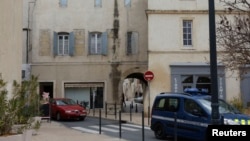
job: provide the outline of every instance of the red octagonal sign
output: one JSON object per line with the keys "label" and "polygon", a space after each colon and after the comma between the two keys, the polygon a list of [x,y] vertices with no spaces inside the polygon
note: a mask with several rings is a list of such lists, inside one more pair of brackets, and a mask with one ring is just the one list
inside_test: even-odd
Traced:
{"label": "red octagonal sign", "polygon": [[147,81],[149,81],[153,79],[154,77],[154,76],[153,72],[149,71],[146,71],[144,74],[144,79]]}

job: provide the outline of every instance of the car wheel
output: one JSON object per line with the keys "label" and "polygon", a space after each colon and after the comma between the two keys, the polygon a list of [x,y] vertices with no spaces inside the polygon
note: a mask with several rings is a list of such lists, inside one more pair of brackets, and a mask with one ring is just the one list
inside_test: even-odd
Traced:
{"label": "car wheel", "polygon": [[61,119],[61,114],[58,112],[56,115],[56,120],[60,121]]}
{"label": "car wheel", "polygon": [[165,139],[166,137],[164,128],[162,124],[158,123],[155,127],[154,132],[156,138],[159,139]]}
{"label": "car wheel", "polygon": [[85,117],[81,117],[80,120],[84,121],[85,119]]}

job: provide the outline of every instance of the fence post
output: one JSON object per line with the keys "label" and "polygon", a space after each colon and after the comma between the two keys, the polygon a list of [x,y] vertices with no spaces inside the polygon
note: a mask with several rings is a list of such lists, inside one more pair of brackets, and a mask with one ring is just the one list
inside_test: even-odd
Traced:
{"label": "fence post", "polygon": [[99,109],[99,134],[101,134],[101,109]]}
{"label": "fence post", "polygon": [[148,125],[150,125],[150,106],[148,106]]}
{"label": "fence post", "polygon": [[135,111],[137,114],[138,110],[137,103],[136,105],[135,109],[136,107]]}
{"label": "fence post", "polygon": [[107,119],[107,102],[105,102],[105,116]]}
{"label": "fence post", "polygon": [[142,109],[142,141],[144,141],[144,111]]}
{"label": "fence post", "polygon": [[119,111],[119,136],[121,139],[121,111]]}
{"label": "fence post", "polygon": [[114,115],[115,113],[115,119],[117,119],[117,112],[116,105],[116,101],[114,107],[115,108],[114,113],[115,111]]}
{"label": "fence post", "polygon": [[129,107],[130,111],[130,121],[132,121],[132,106],[130,102],[130,109]]}
{"label": "fence post", "polygon": [[174,123],[174,141],[177,141],[177,113],[175,111],[174,116],[175,114]]}

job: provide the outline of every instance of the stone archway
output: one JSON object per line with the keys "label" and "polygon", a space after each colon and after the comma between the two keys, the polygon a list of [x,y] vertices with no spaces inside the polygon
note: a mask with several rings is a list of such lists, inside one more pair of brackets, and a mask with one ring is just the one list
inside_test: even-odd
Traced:
{"label": "stone archway", "polygon": [[[122,105],[125,106],[132,104],[133,105],[137,105],[137,103],[141,107],[138,112],[143,109],[143,103],[145,94],[147,87],[147,81],[145,81],[143,76],[144,74],[140,72],[135,72],[137,73],[131,73],[129,74],[123,79],[121,87],[122,87],[122,101],[123,101]],[[135,101],[135,98],[137,98],[140,100]],[[128,111],[128,106],[127,109],[126,107],[127,111]]]}

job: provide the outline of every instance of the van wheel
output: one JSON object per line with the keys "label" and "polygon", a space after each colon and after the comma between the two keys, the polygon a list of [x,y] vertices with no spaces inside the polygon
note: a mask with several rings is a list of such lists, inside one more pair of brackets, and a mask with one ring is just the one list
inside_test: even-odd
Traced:
{"label": "van wheel", "polygon": [[166,137],[164,128],[162,124],[158,123],[155,127],[154,132],[156,138],[159,139],[165,139]]}

